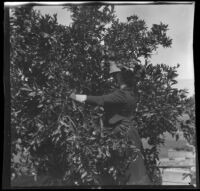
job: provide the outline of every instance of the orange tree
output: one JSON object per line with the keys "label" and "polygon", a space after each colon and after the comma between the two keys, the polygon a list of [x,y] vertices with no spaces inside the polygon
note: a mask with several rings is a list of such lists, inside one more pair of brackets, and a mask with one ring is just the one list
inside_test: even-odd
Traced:
{"label": "orange tree", "polygon": [[184,110],[184,114],[188,116],[187,120],[186,118],[185,120],[183,116],[183,118],[180,122],[181,129],[183,132],[184,136],[190,145],[196,146],[196,140],[195,123],[196,123],[195,120],[195,97],[194,95],[190,97],[185,99]]}
{"label": "orange tree", "polygon": [[[113,166],[110,151],[114,148],[123,151],[123,147],[119,145],[120,140],[114,143],[109,135],[102,137],[100,131],[103,127],[101,122],[102,108],[76,103],[67,98],[71,91],[85,94],[100,95],[112,91],[113,84],[109,80],[108,64],[103,61],[110,54],[115,55],[119,63],[125,65],[132,64],[137,72],[137,87],[139,95],[139,101],[135,118],[139,132],[142,138],[147,138],[149,143],[152,147],[143,151],[149,175],[155,184],[160,184],[159,169],[155,166],[158,159],[158,146],[165,142],[160,136],[166,131],[175,135],[177,130],[175,124],[177,116],[182,114],[185,97],[184,91],[173,88],[173,84],[178,83],[175,79],[177,75],[176,67],[170,67],[164,64],[153,65],[150,61],[151,55],[159,46],[170,47],[172,41],[166,34],[167,26],[162,23],[153,25],[151,29],[147,28],[144,21],[135,16],[128,17],[127,22],[123,23],[116,19],[114,12],[114,6],[105,5],[85,6],[81,5],[66,7],[71,13],[72,25],[66,26],[58,24],[56,15],[52,16],[47,15],[43,16],[31,7],[25,7],[13,8],[10,20],[10,62],[11,84],[11,106],[12,160],[11,164],[12,172],[18,175],[45,174],[51,177],[44,185],[56,185],[60,184],[83,185],[100,184],[96,175],[103,173],[102,169],[112,174],[118,184],[117,177],[123,169]],[[144,58],[145,63],[134,64],[132,59],[139,59]],[[123,163],[122,168],[128,165]],[[111,26],[107,27],[110,22]]]}

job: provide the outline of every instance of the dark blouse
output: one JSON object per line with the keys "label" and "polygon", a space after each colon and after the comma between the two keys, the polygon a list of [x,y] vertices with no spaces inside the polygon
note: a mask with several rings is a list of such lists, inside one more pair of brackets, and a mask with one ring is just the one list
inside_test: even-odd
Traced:
{"label": "dark blouse", "polygon": [[86,103],[91,104],[102,106],[104,107],[105,114],[104,119],[104,124],[107,125],[111,125],[116,123],[125,118],[129,118],[132,116],[133,116],[136,106],[137,99],[133,92],[129,89],[127,88],[123,88],[125,89],[121,89],[117,90],[110,94],[99,96],[87,96],[87,98]]}

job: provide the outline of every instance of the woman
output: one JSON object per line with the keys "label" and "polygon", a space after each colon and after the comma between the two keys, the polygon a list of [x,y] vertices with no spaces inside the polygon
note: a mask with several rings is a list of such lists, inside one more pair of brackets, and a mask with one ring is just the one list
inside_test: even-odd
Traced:
{"label": "woman", "polygon": [[[123,134],[125,131],[125,135],[131,144],[139,150],[135,159],[131,161],[127,169],[119,182],[123,185],[147,185],[151,184],[149,177],[147,175],[142,154],[141,151],[142,147],[142,143],[136,128],[135,129],[134,124],[132,118],[134,115],[137,99],[136,87],[136,83],[134,80],[134,73],[126,68],[119,68],[115,65],[115,61],[112,59],[109,60],[110,68],[110,73],[114,78],[117,82],[119,86],[119,89],[110,94],[106,95],[98,96],[92,96],[76,94],[71,94],[70,97],[75,100],[81,102],[88,104],[103,106],[105,114],[104,117],[104,128],[112,129],[112,135]],[[107,180],[110,179],[106,176],[102,178],[104,186],[105,184],[106,180],[108,184],[113,184],[113,182]],[[120,138],[120,136],[117,137]]]}

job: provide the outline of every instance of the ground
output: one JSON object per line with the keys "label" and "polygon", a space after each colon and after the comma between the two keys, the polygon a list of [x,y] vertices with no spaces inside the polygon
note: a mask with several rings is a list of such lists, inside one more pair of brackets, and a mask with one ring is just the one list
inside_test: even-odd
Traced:
{"label": "ground", "polygon": [[[166,139],[165,144],[160,147],[160,151],[159,158],[160,156],[159,166],[162,166],[161,170],[162,174],[162,184],[165,185],[188,185],[192,182],[190,176],[187,176],[184,180],[184,174],[190,173],[191,168],[176,168],[179,166],[185,167],[187,166],[194,165],[194,170],[195,168],[195,156],[193,152],[191,150],[190,152],[184,151],[177,151],[173,149],[178,148],[183,148],[188,145],[187,141],[186,141],[181,133],[180,138],[177,142],[170,134],[166,133],[164,135]],[[143,145],[145,148],[149,147],[147,140],[143,140]],[[171,168],[165,168],[166,166]]]}

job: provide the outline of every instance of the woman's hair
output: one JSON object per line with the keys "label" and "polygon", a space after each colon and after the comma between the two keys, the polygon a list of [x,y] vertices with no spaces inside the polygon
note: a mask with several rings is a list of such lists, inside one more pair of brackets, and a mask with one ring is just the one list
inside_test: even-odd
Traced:
{"label": "woman's hair", "polygon": [[130,70],[128,70],[124,68],[122,68],[121,71],[122,80],[128,87],[133,88],[135,89],[136,87],[136,79],[133,72]]}
{"label": "woman's hair", "polygon": [[106,59],[107,63],[108,61],[112,61],[116,62],[117,58],[116,60],[116,57],[112,56],[108,57]]}

